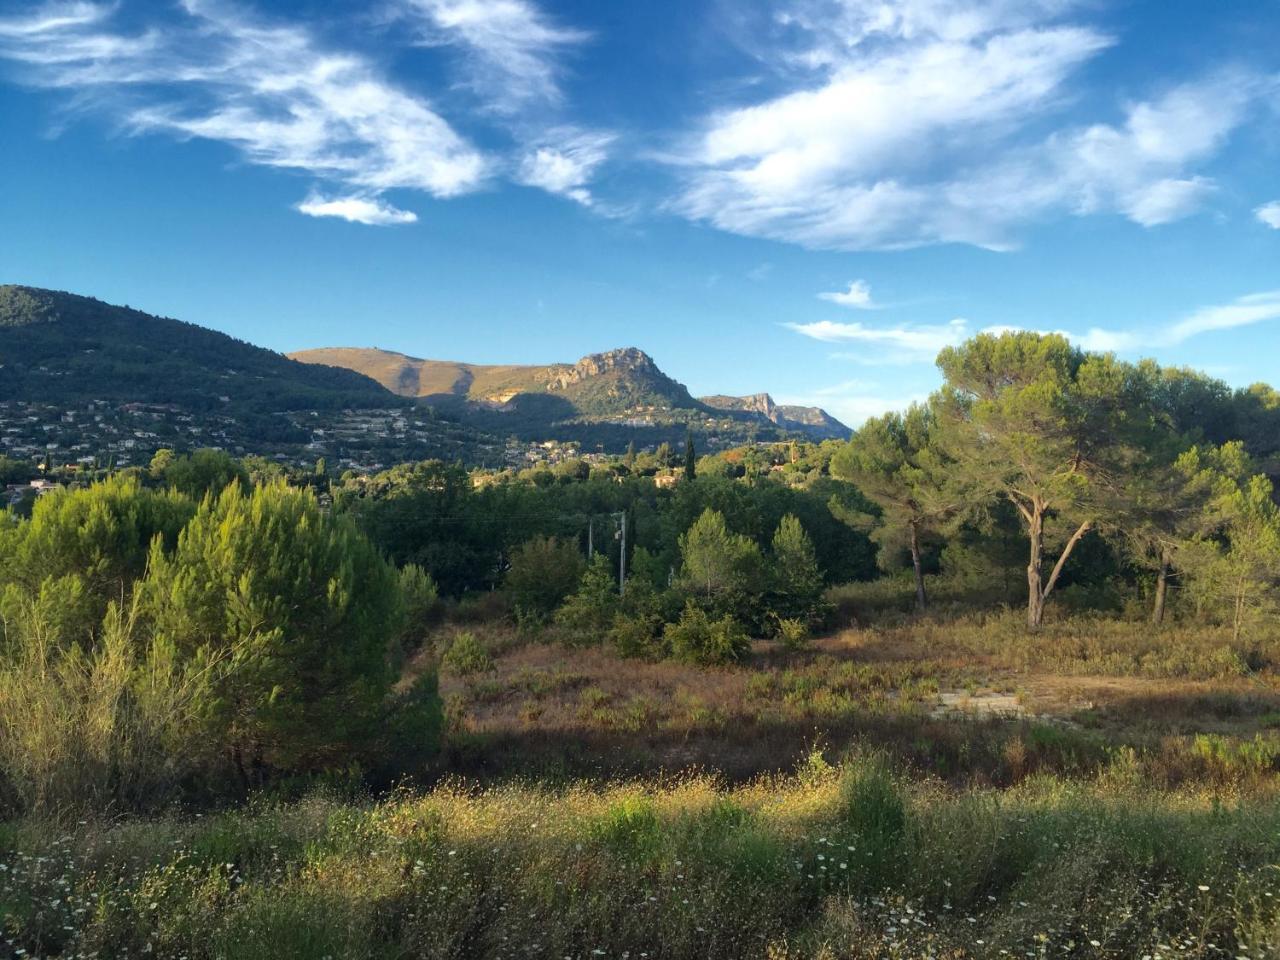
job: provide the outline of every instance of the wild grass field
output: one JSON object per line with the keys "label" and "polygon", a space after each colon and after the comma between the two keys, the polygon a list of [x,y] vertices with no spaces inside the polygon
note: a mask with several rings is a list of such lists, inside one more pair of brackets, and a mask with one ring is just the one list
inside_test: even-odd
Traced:
{"label": "wild grass field", "polygon": [[621,658],[606,646],[571,646],[503,624],[444,623],[405,674],[439,663],[448,729],[434,787],[406,788],[376,797],[332,786],[295,799],[261,797],[240,810],[180,810],[146,822],[19,820],[0,828],[0,912],[13,956],[246,958],[569,957],[735,958],[1264,957],[1280,955],[1280,684],[1271,669],[1277,638],[1236,642],[1221,628],[1148,625],[1098,616],[1055,619],[1030,635],[1013,612],[911,617],[879,609],[870,625],[857,625],[884,584],[838,588],[831,596],[849,624],[797,649],[759,640],[739,666],[709,667]]}

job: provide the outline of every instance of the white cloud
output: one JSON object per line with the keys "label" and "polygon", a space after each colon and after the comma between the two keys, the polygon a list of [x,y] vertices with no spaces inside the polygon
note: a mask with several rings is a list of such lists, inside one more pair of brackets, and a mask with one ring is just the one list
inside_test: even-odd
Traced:
{"label": "white cloud", "polygon": [[416,213],[399,209],[379,199],[355,196],[329,198],[313,195],[297,205],[298,211],[311,217],[336,217],[351,222],[378,226],[416,223],[418,219]]}
{"label": "white cloud", "polygon": [[932,362],[941,349],[962,342],[968,335],[968,322],[961,318],[957,318],[946,325],[901,325],[890,327],[873,327],[860,322],[844,323],[823,320],[809,323],[788,323],[788,328],[804,336],[823,342],[845,344],[855,343],[876,349],[878,353],[865,357],[859,354],[841,355],[842,358],[878,362],[905,363]]}
{"label": "white cloud", "polygon": [[1060,22],[1070,2],[978,3],[973,0],[794,0],[775,20],[808,44],[783,54],[792,91],[708,116],[700,134],[677,156],[687,179],[674,209],[728,231],[830,249],[896,249],[940,242],[962,242],[995,249],[1012,247],[1018,226],[1053,213],[1118,213],[1145,227],[1168,222],[1195,211],[1215,186],[1193,166],[1213,156],[1246,117],[1264,84],[1241,72],[1204,78],[1127,107],[1121,123],[1062,128],[1045,136],[1044,123],[1072,94],[1068,84],[1079,67],[1112,44],[1111,38],[1090,27]]}
{"label": "white cloud", "polygon": [[109,9],[90,2],[50,2],[31,12],[27,16],[0,21],[0,38],[32,36],[48,31],[81,26],[97,21],[109,13]]}
{"label": "white cloud", "polygon": [[419,27],[423,44],[460,46],[470,58],[469,85],[499,113],[514,114],[533,101],[556,102],[561,98],[558,57],[561,50],[589,39],[586,32],[555,25],[536,5],[525,0],[396,0],[394,8],[398,16],[411,20]]}
{"label": "white cloud", "polygon": [[1092,328],[1082,335],[1062,333],[1086,350],[1136,353],[1164,347],[1176,347],[1195,337],[1211,332],[1232,329],[1280,319],[1280,289],[1242,296],[1226,304],[1206,306],[1163,328],[1127,331]]}
{"label": "white cloud", "polygon": [[[395,188],[417,189],[436,197],[452,197],[481,187],[492,163],[448,124],[428,102],[386,81],[364,57],[323,49],[305,28],[263,24],[218,0],[185,0],[180,21],[133,36],[111,26],[115,5],[84,3],[64,5],[23,21],[0,20],[0,55],[28,66],[22,79],[39,86],[77,89],[87,101],[118,116],[130,133],[159,132],[218,141],[235,147],[252,163],[301,171],[319,179],[353,188],[367,201],[375,203],[378,192]],[[377,216],[360,222],[404,222]]]}
{"label": "white cloud", "polygon": [[520,160],[517,177],[521,183],[568,197],[586,206],[593,206],[594,200],[587,186],[598,167],[607,159],[609,147],[615,138],[612,134],[568,129],[548,131],[541,143],[530,148]]}
{"label": "white cloud", "polygon": [[1164,336],[1167,343],[1176,344],[1203,333],[1237,328],[1280,318],[1280,290],[1276,290],[1243,296],[1228,304],[1201,308],[1171,327]]}
{"label": "white cloud", "polygon": [[1274,201],[1257,207],[1254,212],[1257,219],[1264,224],[1274,229],[1280,230],[1280,201]]}
{"label": "white cloud", "polygon": [[863,280],[852,280],[846,291],[827,292],[819,293],[818,298],[838,305],[856,309],[872,309],[876,306],[873,302],[869,284]]}

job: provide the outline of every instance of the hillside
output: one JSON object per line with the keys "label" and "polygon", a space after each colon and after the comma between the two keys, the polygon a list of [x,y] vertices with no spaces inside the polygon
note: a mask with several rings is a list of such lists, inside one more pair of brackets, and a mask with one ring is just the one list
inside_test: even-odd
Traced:
{"label": "hillside", "polygon": [[[323,348],[290,353],[292,360],[341,367],[359,372],[402,396],[441,401],[450,397],[498,409],[530,408],[567,418],[613,421],[641,416],[652,418],[727,413],[743,424],[767,422],[782,429],[822,438],[848,436],[848,428],[818,408],[776,406],[768,393],[746,398],[716,397],[695,399],[683,385],[663,373],[650,356],[633,347],[585,356],[574,364],[528,365],[484,365],[424,359],[375,348]],[[538,396],[559,399],[563,404],[542,406],[530,402]]]}
{"label": "hillside", "polygon": [[403,396],[420,398],[454,396],[485,404],[503,405],[524,394],[555,394],[570,402],[578,415],[594,417],[622,416],[643,408],[701,410],[701,406],[684,387],[663,373],[649,356],[636,348],[625,348],[586,356],[573,364],[527,365],[484,365],[422,359],[374,348],[323,348],[292,353],[288,356],[301,362],[347,368],[376,380],[388,389]]}
{"label": "hillside", "polygon": [[75,294],[14,285],[0,285],[0,397],[37,399],[43,402],[67,404],[93,400],[179,405],[190,410],[266,414],[280,411],[394,406],[404,403],[373,380],[349,370],[298,363],[282,355],[190,323],[151,315]]}
{"label": "hillside", "polygon": [[821,408],[792,405],[777,405],[769,393],[761,393],[743,397],[717,395],[699,398],[700,402],[716,410],[754,413],[785,429],[806,432],[826,438],[846,438],[850,433],[849,428]]}

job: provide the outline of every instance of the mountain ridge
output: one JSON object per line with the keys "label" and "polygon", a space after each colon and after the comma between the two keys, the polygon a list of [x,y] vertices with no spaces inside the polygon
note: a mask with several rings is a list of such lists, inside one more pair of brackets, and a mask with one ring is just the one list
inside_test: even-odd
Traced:
{"label": "mountain ridge", "polygon": [[625,417],[662,411],[686,411],[701,414],[729,413],[755,418],[785,429],[821,438],[847,438],[851,430],[821,408],[777,405],[767,392],[744,397],[716,396],[696,398],[681,384],[662,372],[651,356],[634,346],[585,355],[576,362],[535,365],[507,364],[474,364],[458,361],[426,359],[376,347],[326,347],[291,352],[287,356],[301,362],[343,367],[363,373],[399,395],[430,401],[446,397],[502,408],[525,395],[544,394],[568,399],[580,415],[603,417]]}

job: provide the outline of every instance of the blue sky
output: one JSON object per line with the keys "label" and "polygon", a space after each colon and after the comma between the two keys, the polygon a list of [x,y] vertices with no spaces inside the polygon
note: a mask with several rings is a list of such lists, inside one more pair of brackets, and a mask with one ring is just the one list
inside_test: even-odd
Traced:
{"label": "blue sky", "polygon": [[421,356],[488,362],[552,362],[620,345],[638,345],[696,393],[771,391],[779,401],[820,404],[850,423],[925,396],[936,385],[935,352],[980,330],[1012,327],[1065,332],[1087,347],[1203,368],[1237,385],[1280,380],[1280,9],[1272,2],[973,0],[371,0],[0,3],[0,280],[67,289],[204,324],[275,349],[369,344]]}

